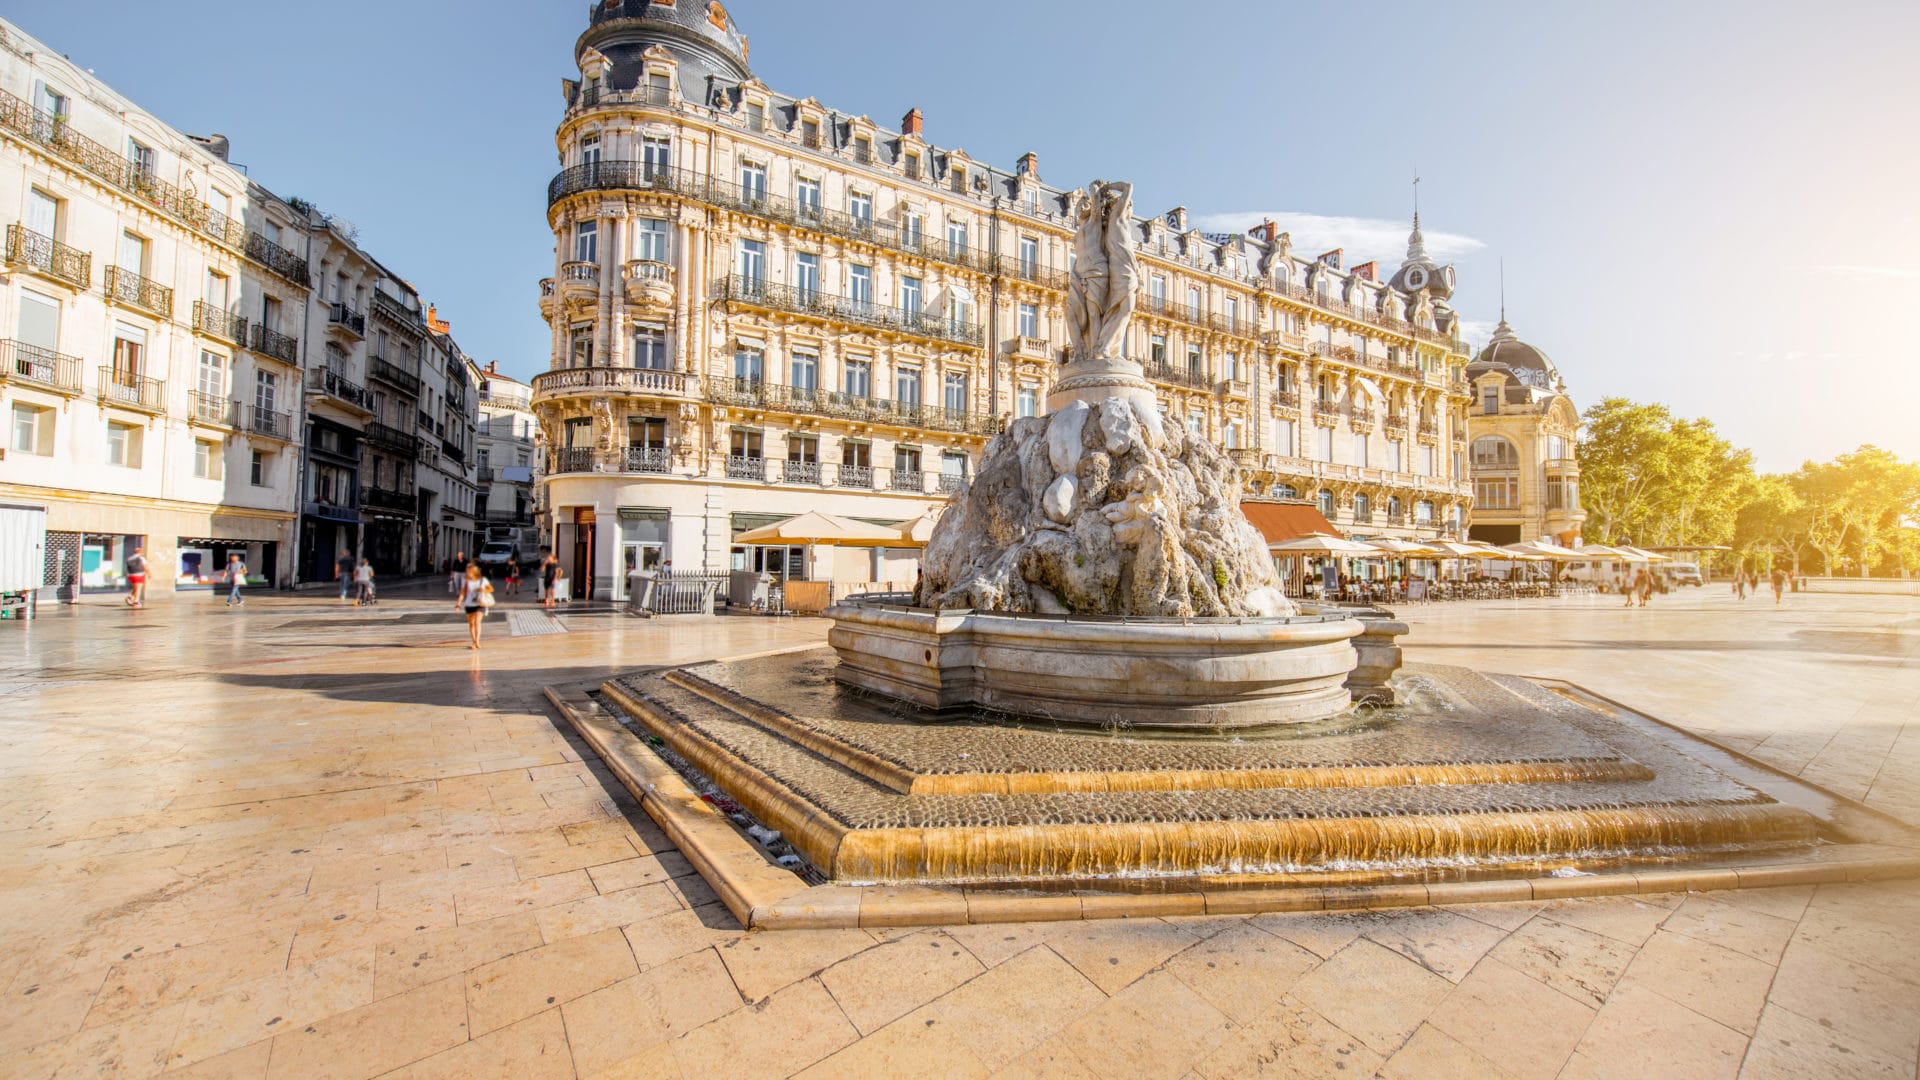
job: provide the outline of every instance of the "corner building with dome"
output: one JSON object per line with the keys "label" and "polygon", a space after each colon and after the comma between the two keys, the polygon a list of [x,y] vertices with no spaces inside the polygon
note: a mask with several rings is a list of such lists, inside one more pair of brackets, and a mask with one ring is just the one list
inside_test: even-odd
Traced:
{"label": "corner building with dome", "polygon": [[[534,377],[540,521],[580,596],[623,598],[627,572],[670,562],[674,570],[756,569],[798,578],[912,583],[914,551],[737,545],[740,534],[812,510],[890,524],[934,511],[967,482],[987,442],[1010,418],[1039,413],[1062,359],[1074,189],[1044,184],[1034,152],[1005,170],[928,142],[918,109],[892,128],[769,88],[751,75],[748,37],[719,2],[608,0],[591,6],[555,139],[560,168],[547,192],[556,261],[538,300],[552,333],[551,369]],[[1198,232],[1180,207],[1134,223],[1141,292],[1125,346],[1154,382],[1165,416],[1226,449],[1243,470],[1250,498],[1310,503],[1352,536],[1462,536],[1474,495],[1467,468],[1468,353],[1450,306],[1454,270],[1428,258],[1415,216],[1406,259],[1389,277],[1375,263],[1347,266],[1340,250],[1303,254],[1269,221],[1231,235]]]}
{"label": "corner building with dome", "polygon": [[1579,467],[1574,450],[1581,420],[1558,370],[1544,351],[1519,339],[1506,320],[1505,311],[1488,344],[1465,369],[1475,397],[1469,408],[1470,466],[1475,498],[1469,538],[1499,544],[1541,540],[1566,546],[1579,542],[1586,515],[1579,497]]}

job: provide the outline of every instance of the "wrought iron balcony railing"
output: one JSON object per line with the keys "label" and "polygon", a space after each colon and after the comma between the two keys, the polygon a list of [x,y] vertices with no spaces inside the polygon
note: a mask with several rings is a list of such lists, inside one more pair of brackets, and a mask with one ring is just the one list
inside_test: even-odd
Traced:
{"label": "wrought iron balcony railing", "polygon": [[346,378],[329,367],[323,367],[311,383],[311,387],[354,407],[363,410],[370,410],[372,406],[371,394],[365,387]]}
{"label": "wrought iron balcony railing", "polygon": [[560,448],[550,453],[548,473],[555,474],[593,472],[595,467],[595,454],[591,448]]}
{"label": "wrought iron balcony railing", "polygon": [[670,452],[664,447],[629,446],[624,449],[623,458],[624,470],[630,472],[657,473],[667,473],[670,469]]}
{"label": "wrought iron balcony railing", "polygon": [[789,460],[782,462],[782,478],[786,483],[815,484],[822,483],[822,466],[818,461]]}
{"label": "wrought iron balcony railing", "polygon": [[126,268],[110,265],[105,269],[104,285],[108,297],[117,302],[141,308],[164,317],[172,317],[173,290]]}
{"label": "wrought iron balcony railing", "polygon": [[850,464],[839,464],[836,469],[838,486],[861,489],[872,489],[874,485],[874,470],[869,466]]}
{"label": "wrought iron balcony railing", "polygon": [[924,472],[916,470],[906,470],[895,468],[892,472],[890,488],[897,491],[924,492],[926,488]]}
{"label": "wrought iron balcony railing", "polygon": [[386,382],[413,396],[418,396],[420,385],[418,376],[395,364],[388,362],[384,356],[371,356],[369,362],[369,376]]}
{"label": "wrought iron balcony railing", "polygon": [[12,340],[0,340],[0,382],[15,380],[70,394],[78,394],[81,390],[81,358],[62,354],[37,346]]}
{"label": "wrought iron balcony railing", "polygon": [[1215,383],[1202,371],[1164,361],[1157,362],[1149,360],[1142,363],[1146,374],[1149,379],[1171,385],[1211,390]]}
{"label": "wrought iron balcony railing", "polygon": [[328,320],[330,324],[339,326],[359,336],[365,336],[365,314],[343,303],[336,302],[328,305]]}
{"label": "wrought iron balcony railing", "polygon": [[419,446],[419,439],[413,434],[379,421],[374,421],[367,425],[365,435],[368,442],[373,445],[395,450],[410,455],[417,453]]}
{"label": "wrought iron balcony railing", "polygon": [[288,441],[292,440],[292,419],[288,412],[266,409],[256,404],[245,406],[245,429],[251,433]]}
{"label": "wrought iron balcony railing", "polygon": [[190,394],[190,418],[198,422],[230,427],[234,425],[237,408],[236,403],[230,399],[193,390]]}
{"label": "wrought iron balcony railing", "polygon": [[765,481],[767,477],[765,459],[757,456],[731,455],[726,459],[725,472],[726,478]]}
{"label": "wrought iron balcony railing", "polygon": [[[636,368],[606,367],[559,368],[536,375],[532,381],[529,399],[520,403],[575,391],[620,392],[642,395],[690,396],[700,391],[699,377],[683,372]],[[499,386],[491,391],[493,400],[501,400],[503,392]]]}
{"label": "wrought iron balcony railing", "polygon": [[954,494],[966,486],[968,479],[965,475],[942,472],[939,476],[938,491],[942,494]]}
{"label": "wrought iron balcony railing", "polygon": [[711,402],[856,421],[979,435],[991,435],[998,431],[998,420],[990,415],[949,409],[943,407],[808,388],[799,388],[752,379],[710,379],[706,396]]}
{"label": "wrought iron balcony railing", "polygon": [[311,270],[306,258],[278,245],[259,233],[248,230],[244,238],[244,252],[247,257],[264,266],[279,276],[304,288],[311,288]]}
{"label": "wrought iron balcony railing", "polygon": [[1276,391],[1273,401],[1275,406],[1296,410],[1300,408],[1301,402],[1300,392],[1296,389],[1284,389]]}
{"label": "wrought iron balcony railing", "polygon": [[192,323],[195,330],[207,335],[242,344],[246,341],[248,321],[243,317],[229,313],[222,308],[203,300],[195,300],[192,309]]}
{"label": "wrought iron balcony railing", "polygon": [[15,224],[7,226],[6,241],[7,263],[26,266],[81,289],[91,288],[91,255]]}
{"label": "wrought iron balcony railing", "polygon": [[290,365],[298,365],[298,340],[294,337],[273,331],[262,325],[254,325],[251,329],[250,347],[254,352],[273,358]]}
{"label": "wrought iron balcony railing", "polygon": [[411,513],[417,509],[417,496],[413,491],[388,489],[376,487],[366,487],[362,493],[362,506]]}
{"label": "wrought iron balcony railing", "polygon": [[1035,261],[1024,260],[1004,254],[993,256],[992,266],[995,273],[1001,277],[1023,281],[1056,291],[1066,291],[1069,276],[1066,271],[1043,266]]}
{"label": "wrought iron balcony railing", "polygon": [[1154,315],[1240,337],[1252,339],[1258,336],[1258,327],[1254,321],[1238,315],[1232,316],[1208,311],[1204,307],[1171,300],[1165,297],[1153,295],[1149,290],[1141,290],[1136,296],[1136,310],[1144,314]]}
{"label": "wrought iron balcony railing", "polygon": [[164,409],[164,381],[118,370],[110,366],[104,366],[99,369],[99,392],[102,399],[112,404],[132,409],[157,413]]}
{"label": "wrought iron balcony railing", "polygon": [[953,319],[922,309],[888,307],[869,302],[737,275],[731,275],[716,281],[714,292],[721,299],[771,310],[811,315],[852,325],[869,327],[979,347],[985,340],[979,324]]}

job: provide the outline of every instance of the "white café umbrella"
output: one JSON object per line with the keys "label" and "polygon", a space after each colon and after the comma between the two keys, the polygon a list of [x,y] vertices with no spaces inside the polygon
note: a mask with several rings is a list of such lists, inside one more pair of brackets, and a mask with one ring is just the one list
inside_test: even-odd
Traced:
{"label": "white caf\u00e9 umbrella", "polygon": [[1324,534],[1312,533],[1269,544],[1269,551],[1274,554],[1285,555],[1326,555],[1365,558],[1384,558],[1385,552],[1367,544]]}
{"label": "white caf\u00e9 umbrella", "polygon": [[854,519],[812,511],[788,519],[784,521],[745,532],[734,538],[732,543],[748,545],[777,544],[804,544],[870,546],[885,546],[901,544],[902,538],[899,527],[878,525]]}
{"label": "white caf\u00e9 umbrella", "polygon": [[1507,545],[1501,550],[1521,556],[1535,556],[1556,561],[1582,561],[1588,558],[1579,552],[1543,541],[1532,541]]}

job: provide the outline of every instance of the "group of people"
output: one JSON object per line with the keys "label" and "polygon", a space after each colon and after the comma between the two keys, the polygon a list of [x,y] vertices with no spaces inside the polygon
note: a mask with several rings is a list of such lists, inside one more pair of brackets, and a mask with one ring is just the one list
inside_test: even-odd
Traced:
{"label": "group of people", "polygon": [[[1743,566],[1738,568],[1732,582],[1732,588],[1737,598],[1744,599],[1751,594],[1758,595],[1762,579],[1757,571],[1749,571]],[[1776,604],[1781,604],[1790,579],[1788,573],[1783,569],[1775,567],[1769,577]]]}
{"label": "group of people", "polygon": [[374,583],[374,571],[368,559],[362,557],[356,562],[350,552],[343,548],[336,559],[335,578],[340,584],[340,597],[343,603],[348,600],[350,587],[354,606],[370,605],[375,602]]}
{"label": "group of people", "polygon": [[[128,589],[123,601],[131,608],[144,608],[150,570],[143,546],[136,545],[125,559],[126,578]],[[245,602],[242,593],[248,571],[241,554],[232,553],[221,576],[228,589],[226,607],[243,606]]]}

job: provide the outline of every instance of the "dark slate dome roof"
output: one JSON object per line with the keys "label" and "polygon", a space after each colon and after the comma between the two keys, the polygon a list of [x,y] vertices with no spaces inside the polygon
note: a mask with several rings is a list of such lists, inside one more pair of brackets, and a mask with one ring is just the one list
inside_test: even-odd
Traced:
{"label": "dark slate dome roof", "polygon": [[1494,368],[1507,370],[1517,382],[1548,389],[1556,389],[1561,379],[1556,367],[1542,350],[1520,340],[1503,317],[1487,345],[1474,359],[1467,369],[1470,376]]}
{"label": "dark slate dome roof", "polygon": [[577,43],[576,54],[591,46],[613,61],[612,89],[627,90],[637,85],[641,69],[640,55],[648,45],[659,44],[677,54],[684,60],[734,81],[751,78],[748,66],[748,41],[724,5],[713,0],[674,0],[669,4],[652,0],[596,0],[590,6],[590,27]]}

